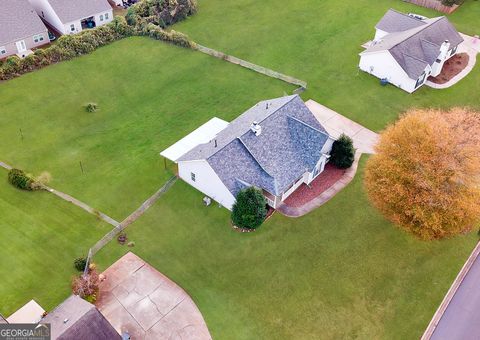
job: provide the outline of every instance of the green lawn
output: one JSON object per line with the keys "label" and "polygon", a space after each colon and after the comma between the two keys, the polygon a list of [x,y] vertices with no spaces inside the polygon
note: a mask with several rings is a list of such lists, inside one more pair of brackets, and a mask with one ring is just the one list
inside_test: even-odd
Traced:
{"label": "green lawn", "polygon": [[[199,53],[146,38],[130,38],[100,49],[93,54],[56,65],[11,81],[0,84],[0,136],[9,143],[0,143],[0,160],[37,174],[43,171],[49,171],[53,178],[50,186],[68,193],[119,220],[126,217],[163,184],[169,175],[163,171],[163,162],[158,153],[214,116],[230,120],[262,99],[281,96],[286,92],[291,93],[295,87]],[[87,102],[97,102],[100,109],[95,113],[87,113],[83,107]],[[81,172],[80,161],[86,173]]]}
{"label": "green lawn", "polygon": [[[293,1],[281,0],[199,0],[199,13],[174,27],[199,43],[307,81],[310,89],[303,95],[304,99],[312,98],[375,130],[381,129],[396,118],[400,112],[414,106],[427,106],[446,107],[455,105],[480,107],[478,92],[480,85],[480,66],[476,66],[474,73],[451,89],[439,91],[424,87],[412,95],[392,86],[381,87],[377,78],[358,71],[359,54],[362,50],[361,44],[373,38],[375,25],[390,7],[405,12],[414,12],[430,16],[438,16],[442,14],[398,0],[297,0]],[[459,30],[471,34],[480,34],[480,2],[469,0],[453,15],[449,17]]]}
{"label": "green lawn", "polygon": [[70,278],[75,272],[72,261],[77,257],[86,255],[88,249],[109,230],[112,226],[100,222],[94,217],[69,203],[62,200],[47,192],[26,192],[16,189],[6,182],[6,170],[0,169],[0,232],[0,313],[7,317],[16,310],[31,299],[35,299],[45,309],[50,310],[70,294]]}
{"label": "green lawn", "polygon": [[[313,213],[299,219],[290,219],[277,214],[253,234],[240,234],[229,228],[227,211],[214,205],[208,208],[202,205],[202,194],[180,181],[141,218],[127,230],[128,236],[136,245],[133,251],[186,289],[198,305],[206,320],[213,337],[217,339],[284,339],[323,338],[327,339],[354,338],[414,339],[420,336],[451,283],[477,240],[474,234],[440,242],[424,242],[416,240],[386,222],[368,205],[362,187],[363,159],[359,174],[349,186],[331,201]],[[111,242],[95,259],[105,268],[130,248]]]}

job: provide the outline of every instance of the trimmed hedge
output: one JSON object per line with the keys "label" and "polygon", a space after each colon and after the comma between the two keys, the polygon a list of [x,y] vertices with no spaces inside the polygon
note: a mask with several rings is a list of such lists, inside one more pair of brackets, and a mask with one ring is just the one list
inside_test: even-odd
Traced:
{"label": "trimmed hedge", "polygon": [[342,134],[333,144],[331,153],[331,157],[330,161],[338,168],[345,169],[351,167],[354,161],[355,154],[355,150],[352,139],[348,135]]}

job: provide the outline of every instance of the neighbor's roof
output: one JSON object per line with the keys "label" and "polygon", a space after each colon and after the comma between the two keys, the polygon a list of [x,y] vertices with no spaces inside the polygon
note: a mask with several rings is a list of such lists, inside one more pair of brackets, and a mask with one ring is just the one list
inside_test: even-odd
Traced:
{"label": "neighbor's roof", "polygon": [[7,322],[11,324],[14,323],[38,323],[41,319],[45,311],[35,300],[31,300],[23,306],[7,318]]}
{"label": "neighbor's roof", "polygon": [[[215,137],[217,144],[215,148],[215,140],[198,146],[180,158],[180,161],[206,159],[223,182],[234,196],[244,187],[253,185],[264,189],[274,195],[280,195],[289,186],[297,180],[307,171],[312,171],[321,156],[321,150],[330,137],[324,128],[313,115],[298,95],[294,95],[260,102],[233,121]],[[258,122],[262,129],[261,135],[257,136],[249,129],[254,121]]]}
{"label": "neighbor's roof", "polygon": [[28,0],[0,0],[0,46],[2,46],[34,35],[39,33],[46,32],[47,29],[30,4]]}
{"label": "neighbor's roof", "polygon": [[[411,18],[407,15],[390,10],[379,23],[376,27],[391,33],[373,44],[361,54],[388,50],[397,62],[411,79],[418,79],[425,69],[427,65],[433,65],[440,52],[440,48],[443,42],[449,41],[451,48],[458,46],[464,40],[446,17],[440,17],[422,20]],[[392,22],[395,20],[399,21],[397,26]],[[406,28],[402,31],[397,31],[401,28]]]}
{"label": "neighbor's roof", "polygon": [[77,20],[83,19],[92,16],[92,15],[112,10],[111,6],[107,0],[48,0],[52,7],[63,23],[68,23]]}
{"label": "neighbor's roof", "polygon": [[8,323],[4,317],[0,314],[0,324],[4,324]]}
{"label": "neighbor's roof", "polygon": [[174,144],[165,150],[161,152],[162,156],[173,161],[176,161],[182,156],[200,144],[207,143],[214,139],[217,134],[224,129],[229,125],[229,123],[221,119],[215,117],[210,120],[179,141]]}
{"label": "neighbor's roof", "polygon": [[52,339],[66,340],[77,339],[87,340],[108,339],[121,339],[121,337],[113,327],[97,309],[95,306],[75,295],[72,295],[45,317],[41,323],[51,323]]}

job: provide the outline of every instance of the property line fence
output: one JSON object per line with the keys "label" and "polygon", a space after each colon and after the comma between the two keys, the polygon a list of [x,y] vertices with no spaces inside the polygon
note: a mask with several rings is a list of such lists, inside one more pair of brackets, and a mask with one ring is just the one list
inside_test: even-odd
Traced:
{"label": "property line fence", "polygon": [[130,215],[124,220],[116,226],[109,232],[102,237],[94,246],[89,249],[87,264],[89,264],[92,257],[107,244],[123,231],[127,227],[142,215],[157,199],[172,187],[178,177],[172,176],[156,193],[147,200],[137,209]]}
{"label": "property line fence", "polygon": [[241,59],[210,48],[197,44],[196,45],[196,49],[201,52],[209,55],[229,62],[235,64],[262,74],[267,76],[281,80],[290,84],[298,86],[302,89],[307,89],[307,82],[292,77],[252,63]]}
{"label": "property line fence", "polygon": [[449,14],[453,13],[459,6],[459,5],[446,6],[442,4],[440,0],[403,0],[404,2],[413,3],[413,4],[427,8],[433,9],[444,13]]}

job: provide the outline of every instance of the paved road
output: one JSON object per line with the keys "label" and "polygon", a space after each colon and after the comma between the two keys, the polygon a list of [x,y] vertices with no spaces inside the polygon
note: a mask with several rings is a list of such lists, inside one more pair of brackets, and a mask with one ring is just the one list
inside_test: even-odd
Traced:
{"label": "paved road", "polygon": [[476,340],[480,339],[480,257],[477,257],[452,299],[430,339],[435,340]]}

